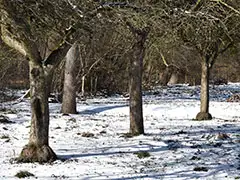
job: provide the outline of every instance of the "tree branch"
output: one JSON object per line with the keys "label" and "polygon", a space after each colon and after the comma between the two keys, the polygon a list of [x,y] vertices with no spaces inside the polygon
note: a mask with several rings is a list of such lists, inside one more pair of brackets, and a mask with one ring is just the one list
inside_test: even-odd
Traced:
{"label": "tree branch", "polygon": [[22,43],[13,38],[4,25],[1,25],[1,37],[4,43],[8,45],[10,47],[16,50],[24,56],[28,55],[27,54],[27,53],[23,45],[24,44],[20,44]]}
{"label": "tree branch", "polygon": [[202,3],[202,0],[197,0],[197,1],[194,7],[193,6],[193,11],[197,11],[200,7]]}
{"label": "tree branch", "polygon": [[211,1],[217,2],[232,10],[234,12],[238,14],[239,15],[240,15],[240,11],[239,11],[233,7],[229,5],[221,0],[213,0]]}
{"label": "tree branch", "polygon": [[168,67],[169,65],[166,60],[163,54],[162,53],[161,51],[160,53],[161,57],[165,66]]}
{"label": "tree branch", "polygon": [[65,37],[63,38],[62,43],[60,43],[58,47],[53,51],[52,52],[43,63],[45,65],[43,66],[53,65],[57,65],[66,55],[69,49],[71,48],[72,44],[77,41],[78,33],[75,29],[71,27],[67,32]]}
{"label": "tree branch", "polygon": [[[9,45],[11,47],[15,49],[29,58],[30,60],[40,64],[41,62],[41,57],[34,39],[29,28],[28,29],[29,25],[22,17],[17,17],[15,13],[17,12],[16,8],[13,5],[11,1],[6,0],[2,0],[0,4],[4,6],[4,10],[2,9],[1,19],[7,22],[7,24],[6,22],[3,28],[3,24],[1,30],[3,34],[3,40],[7,42],[4,42]],[[14,26],[15,26],[17,36],[19,36],[21,40],[21,42],[18,41],[10,36],[13,34],[7,30],[8,26],[10,26],[10,24]]]}

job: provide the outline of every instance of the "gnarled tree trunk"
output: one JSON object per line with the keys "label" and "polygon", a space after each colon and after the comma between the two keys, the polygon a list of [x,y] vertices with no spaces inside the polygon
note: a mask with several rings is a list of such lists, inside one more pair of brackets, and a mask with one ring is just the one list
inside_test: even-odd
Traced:
{"label": "gnarled tree trunk", "polygon": [[31,106],[31,110],[32,114],[31,121],[31,126],[29,142],[23,149],[18,160],[21,162],[47,162],[56,160],[57,156],[50,147],[48,139],[49,135],[49,116],[48,97],[46,76],[45,75],[43,66],[32,61],[28,64],[30,65],[30,84]]}

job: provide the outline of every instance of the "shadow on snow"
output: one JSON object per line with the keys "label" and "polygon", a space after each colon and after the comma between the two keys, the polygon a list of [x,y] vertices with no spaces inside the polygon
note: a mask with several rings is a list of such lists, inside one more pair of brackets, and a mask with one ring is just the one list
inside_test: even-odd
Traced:
{"label": "shadow on snow", "polygon": [[115,109],[118,108],[126,107],[129,105],[107,105],[101,106],[97,105],[96,108],[88,109],[81,111],[77,112],[80,114],[85,115],[91,115],[103,112],[109,110]]}
{"label": "shadow on snow", "polygon": [[[165,178],[184,179],[189,180],[193,178],[206,178],[210,176],[213,177],[219,173],[235,171],[237,172],[240,168],[240,157],[239,150],[240,148],[239,137],[240,127],[232,124],[224,124],[213,129],[191,130],[192,127],[176,132],[164,132],[157,134],[147,134],[140,139],[129,138],[129,142],[131,139],[136,143],[134,144],[113,146],[107,146],[95,149],[91,152],[86,153],[70,154],[59,155],[58,157],[64,160],[81,158],[92,157],[98,157],[115,155],[124,154],[124,155],[138,153],[136,152],[146,151],[150,153],[154,156],[154,153],[163,153],[169,151],[174,155],[175,152],[181,152],[181,155],[189,155],[189,157],[185,157],[182,159],[170,159],[173,163],[177,164],[179,160],[183,162],[182,166],[184,166],[188,169],[184,170],[172,169],[173,172],[157,172],[153,169],[157,166],[164,166],[162,160],[156,160],[157,164],[146,166],[147,171],[132,174],[120,175],[121,178],[114,178],[115,174],[109,177],[114,180],[120,180],[148,178],[157,179]],[[230,135],[225,139],[215,139],[221,132]],[[107,175],[99,176],[91,175],[84,179],[102,179]],[[207,167],[207,171],[194,171],[193,168],[198,166]],[[151,141],[161,142],[161,145],[152,145]],[[137,143],[141,139],[141,144]],[[240,176],[239,172],[236,177]],[[106,108],[99,108],[102,110]],[[233,135],[236,135],[235,139]],[[123,156],[122,158],[128,158]],[[200,158],[198,159],[192,159],[194,158]],[[168,163],[168,160],[164,161]],[[117,107],[115,106],[111,108]],[[213,160],[209,159],[213,158]]]}

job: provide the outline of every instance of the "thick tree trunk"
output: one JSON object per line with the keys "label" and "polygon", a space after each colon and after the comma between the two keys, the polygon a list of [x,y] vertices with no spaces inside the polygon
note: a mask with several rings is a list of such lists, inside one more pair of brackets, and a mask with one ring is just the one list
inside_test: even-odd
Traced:
{"label": "thick tree trunk", "polygon": [[76,85],[77,67],[77,62],[79,53],[78,52],[78,47],[76,43],[75,43],[68,52],[66,58],[65,72],[64,79],[63,101],[62,104],[62,113],[66,113],[66,114],[70,113],[71,114],[75,114],[77,113],[76,104]]}
{"label": "thick tree trunk", "polygon": [[41,64],[37,64],[30,61],[30,84],[31,106],[31,110],[32,114],[31,121],[31,125],[29,143],[23,149],[18,160],[21,162],[47,162],[56,160],[57,156],[49,146],[49,115],[48,96],[46,86],[47,86],[46,81],[44,70]]}
{"label": "thick tree trunk", "polygon": [[144,44],[146,40],[148,32],[143,30],[142,31],[137,33],[133,28],[131,32],[136,33],[136,40],[137,40],[133,47],[133,56],[130,61],[129,84],[129,88],[130,100],[129,104],[130,108],[130,132],[133,136],[134,135],[144,134],[144,123],[143,119],[142,100],[142,77],[143,65],[144,51],[145,49]]}
{"label": "thick tree trunk", "polygon": [[202,66],[201,83],[201,99],[200,112],[197,114],[196,119],[199,120],[209,120],[213,118],[209,112],[209,74],[210,70],[207,57],[202,62]]}

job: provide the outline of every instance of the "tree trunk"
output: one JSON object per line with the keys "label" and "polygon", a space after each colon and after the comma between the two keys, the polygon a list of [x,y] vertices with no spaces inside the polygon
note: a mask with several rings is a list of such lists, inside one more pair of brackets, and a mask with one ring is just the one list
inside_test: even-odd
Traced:
{"label": "tree trunk", "polygon": [[83,75],[81,79],[81,96],[84,97],[85,95],[85,77],[87,76]]}
{"label": "tree trunk", "polygon": [[173,85],[178,83],[179,78],[179,74],[177,72],[173,72],[171,75],[170,79],[168,83],[168,84]]}
{"label": "tree trunk", "polygon": [[64,79],[63,101],[62,104],[62,113],[66,113],[66,114],[70,113],[71,114],[75,114],[77,113],[76,104],[76,85],[77,67],[77,62],[79,53],[77,44],[75,43],[68,52],[66,58],[65,72]]}
{"label": "tree trunk", "polygon": [[206,57],[202,62],[202,66],[201,83],[201,99],[200,112],[197,114],[196,119],[199,120],[209,120],[213,118],[209,112],[209,74],[210,70],[208,62],[209,61]]}
{"label": "tree trunk", "polygon": [[93,91],[94,95],[96,95],[97,91],[97,89],[98,77],[95,77],[94,86],[94,93]]}
{"label": "tree trunk", "polygon": [[130,107],[130,133],[134,135],[144,134],[143,114],[142,107],[142,68],[143,50],[139,48],[138,52],[135,52],[135,56],[133,58],[131,62],[130,74],[129,81]]}
{"label": "tree trunk", "polygon": [[147,37],[148,31],[143,30],[140,32],[133,28],[132,27],[132,31],[136,36],[136,40],[137,40],[132,49],[133,53],[133,56],[130,61],[129,84],[129,88],[130,100],[129,104],[130,108],[130,133],[133,135],[145,134],[144,133],[143,110],[142,109],[142,78],[143,64],[144,52],[145,48],[144,45]]}
{"label": "tree trunk", "polygon": [[49,112],[48,99],[46,77],[43,68],[41,64],[37,64],[31,61],[30,62],[30,84],[31,106],[31,110],[32,114],[31,119],[31,125],[29,143],[23,149],[17,161],[24,162],[47,162],[56,160],[57,156],[49,146]]}
{"label": "tree trunk", "polygon": [[167,86],[168,83],[171,77],[172,71],[172,69],[168,67],[166,67],[166,68],[160,77],[160,84],[163,86]]}

